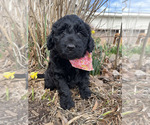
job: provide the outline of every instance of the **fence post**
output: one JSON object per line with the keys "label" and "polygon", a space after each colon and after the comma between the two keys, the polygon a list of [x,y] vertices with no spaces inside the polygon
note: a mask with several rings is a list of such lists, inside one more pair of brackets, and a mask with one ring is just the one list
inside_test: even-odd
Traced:
{"label": "fence post", "polygon": [[149,36],[150,36],[150,22],[149,24],[146,36],[143,43],[142,50],[139,61],[138,65],[138,69],[140,69],[142,65],[142,62],[145,51],[146,44]]}
{"label": "fence post", "polygon": [[116,69],[117,67],[117,63],[118,59],[119,51],[120,42],[122,37],[122,24],[121,22],[120,34],[117,46],[117,51],[116,55],[114,68]]}

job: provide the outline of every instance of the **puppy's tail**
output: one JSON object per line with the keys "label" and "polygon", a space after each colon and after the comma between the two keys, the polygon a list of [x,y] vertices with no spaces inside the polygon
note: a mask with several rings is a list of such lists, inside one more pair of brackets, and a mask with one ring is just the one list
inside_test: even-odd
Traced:
{"label": "puppy's tail", "polygon": [[37,78],[45,78],[45,74],[37,74]]}

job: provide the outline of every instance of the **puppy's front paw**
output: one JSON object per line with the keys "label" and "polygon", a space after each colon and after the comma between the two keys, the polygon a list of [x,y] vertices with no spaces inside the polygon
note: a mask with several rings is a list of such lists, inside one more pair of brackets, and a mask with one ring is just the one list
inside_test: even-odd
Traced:
{"label": "puppy's front paw", "polygon": [[91,96],[91,92],[89,88],[84,88],[86,89],[80,89],[80,94],[82,99],[87,99]]}
{"label": "puppy's front paw", "polygon": [[62,96],[60,96],[60,103],[61,107],[65,110],[68,109],[68,110],[75,106],[75,105],[73,101],[70,97]]}

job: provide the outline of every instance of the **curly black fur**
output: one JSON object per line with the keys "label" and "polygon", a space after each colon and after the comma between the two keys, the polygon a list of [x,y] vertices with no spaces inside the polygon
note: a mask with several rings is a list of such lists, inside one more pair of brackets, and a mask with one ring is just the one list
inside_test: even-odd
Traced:
{"label": "curly black fur", "polygon": [[47,71],[45,73],[45,88],[52,90],[57,89],[59,93],[60,97],[60,104],[63,109],[69,109],[72,107],[74,107],[74,103],[71,97],[70,87],[71,89],[77,85],[79,89],[80,94],[83,99],[88,99],[89,96],[90,98],[91,92],[88,86],[89,84],[89,73],[90,72],[75,68],[70,64],[69,60],[83,57],[87,51],[91,53],[94,47],[94,42],[91,36],[91,31],[89,25],[83,22],[78,16],[74,15],[67,15],[60,19],[56,22],[53,24],[51,33],[48,37],[47,44],[47,46],[50,51],[50,60]]}

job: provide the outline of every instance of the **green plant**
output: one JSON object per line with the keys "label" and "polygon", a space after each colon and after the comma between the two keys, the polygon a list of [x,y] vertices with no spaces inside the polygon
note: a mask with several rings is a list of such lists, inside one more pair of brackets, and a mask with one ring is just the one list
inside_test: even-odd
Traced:
{"label": "green plant", "polygon": [[34,88],[32,88],[32,101],[34,101]]}
{"label": "green plant", "polygon": [[[111,47],[109,52],[111,53],[109,54],[117,54],[117,46],[112,46],[114,47]],[[122,53],[122,44],[119,48],[119,55],[123,54]]]}
{"label": "green plant", "polygon": [[92,60],[94,70],[89,73],[94,76],[95,75],[100,74],[101,65],[102,61],[103,57],[102,59],[102,54],[103,48],[100,44],[100,38],[99,38],[95,40],[95,47],[92,53],[92,58],[93,62]]}
{"label": "green plant", "polygon": [[[95,41],[95,47],[92,54],[93,55],[92,58],[93,62],[93,66],[94,70],[89,73],[94,76],[95,75],[96,75],[100,74],[101,66],[103,65],[104,61],[106,58],[106,57],[110,57],[112,54],[116,54],[117,52],[117,46],[109,46],[108,44],[100,45],[101,41],[101,39],[99,38],[97,38],[93,41]],[[122,44],[119,48],[119,54],[121,57],[122,53]]]}
{"label": "green plant", "polygon": [[135,47],[130,50],[130,53],[135,54],[140,54],[142,49],[142,47],[140,45],[139,47]]}
{"label": "green plant", "polygon": [[41,99],[44,100],[46,98],[47,94],[47,92],[46,92],[42,95]]}
{"label": "green plant", "polygon": [[51,100],[51,97],[49,95],[48,99],[50,103],[49,104],[50,107],[52,102],[53,103],[55,101],[56,95],[56,93]]}
{"label": "green plant", "polygon": [[[124,56],[130,56],[134,54],[141,54],[142,48],[142,46],[131,47],[133,48],[123,46],[122,48],[122,52]],[[146,46],[145,51],[145,55],[150,55],[150,46]]]}
{"label": "green plant", "polygon": [[150,55],[150,45],[148,46],[146,46],[145,53],[146,55]]}
{"label": "green plant", "polygon": [[49,101],[54,102],[56,97],[56,95],[54,95],[51,101],[51,98],[49,96]]}

